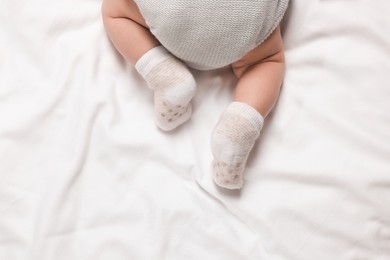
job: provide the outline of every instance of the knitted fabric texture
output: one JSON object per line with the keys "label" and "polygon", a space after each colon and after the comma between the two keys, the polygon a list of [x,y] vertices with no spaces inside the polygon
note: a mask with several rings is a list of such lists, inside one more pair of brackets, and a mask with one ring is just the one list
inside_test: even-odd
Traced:
{"label": "knitted fabric texture", "polygon": [[193,68],[204,70],[214,69],[226,66],[240,59],[248,52],[263,42],[277,27],[287,8],[289,0],[164,0],[135,0],[152,33],[170,52]]}
{"label": "knitted fabric texture", "polygon": [[196,83],[192,75],[186,66],[180,61],[167,51],[161,45],[150,50],[139,59],[135,65],[136,69],[144,78],[149,87],[154,90],[154,98],[155,118],[157,126],[162,130],[169,131],[182,124],[190,118],[192,111],[192,107],[190,101],[195,93]]}
{"label": "knitted fabric texture", "polygon": [[213,165],[213,179],[219,186],[230,189],[238,189],[242,187],[243,183],[243,174],[248,156],[253,147],[254,144],[260,133],[264,119],[255,109],[244,103],[238,102],[232,102],[225,111],[221,117],[212,134],[211,143],[212,152],[214,156]]}

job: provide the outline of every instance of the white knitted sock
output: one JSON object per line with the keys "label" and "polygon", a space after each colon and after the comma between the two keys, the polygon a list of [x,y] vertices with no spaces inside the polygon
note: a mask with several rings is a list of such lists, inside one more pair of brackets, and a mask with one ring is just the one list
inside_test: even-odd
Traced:
{"label": "white knitted sock", "polygon": [[158,46],[146,52],[135,64],[136,69],[143,77],[146,81],[149,87],[154,90],[155,119],[158,127],[166,131],[172,130],[189,119],[192,112],[190,101],[193,97],[195,93],[196,83],[191,73],[185,65],[171,54],[162,46]]}
{"label": "white knitted sock", "polygon": [[255,109],[245,103],[237,102],[232,102],[227,108],[221,117],[214,130],[211,137],[211,148],[214,156],[213,167],[213,179],[219,186],[230,189],[238,189],[242,187],[243,183],[243,174],[248,156],[253,147],[254,144],[260,133],[264,119]]}

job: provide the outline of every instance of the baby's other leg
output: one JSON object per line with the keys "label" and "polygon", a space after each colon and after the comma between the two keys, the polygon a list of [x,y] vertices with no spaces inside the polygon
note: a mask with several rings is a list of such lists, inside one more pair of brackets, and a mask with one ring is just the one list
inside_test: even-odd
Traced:
{"label": "baby's other leg", "polygon": [[278,97],[284,74],[285,67],[284,58],[284,52],[283,43],[279,28],[277,28],[271,36],[261,45],[250,52],[240,60],[231,65],[235,74],[239,79],[235,93],[235,101],[237,101],[245,103],[256,109],[263,117],[266,117],[276,102]]}
{"label": "baby's other leg", "polygon": [[104,0],[102,7],[102,16],[106,31],[112,42],[118,51],[123,56],[129,61],[134,64],[138,61],[141,56],[151,49],[159,45],[159,43],[150,32],[146,24],[144,19],[138,9],[137,5],[131,0]]}
{"label": "baby's other leg", "polygon": [[102,7],[102,14],[104,23],[107,33],[117,50],[129,61],[134,64],[137,70],[146,81],[149,87],[154,90],[155,116],[156,123],[162,130],[172,130],[189,119],[192,111],[190,101],[194,95],[196,84],[194,79],[187,67],[164,48],[151,33],[137,6],[133,0],[104,0]]}
{"label": "baby's other leg", "polygon": [[233,189],[241,188],[243,181],[243,173],[247,159],[250,153],[263,125],[263,121],[274,105],[278,97],[284,74],[284,55],[283,44],[279,27],[274,32],[263,44],[249,52],[246,56],[232,65],[232,69],[239,80],[236,87],[235,96],[235,101],[226,110],[221,117],[212,134],[212,151],[214,155],[213,169],[215,182],[222,187]]}

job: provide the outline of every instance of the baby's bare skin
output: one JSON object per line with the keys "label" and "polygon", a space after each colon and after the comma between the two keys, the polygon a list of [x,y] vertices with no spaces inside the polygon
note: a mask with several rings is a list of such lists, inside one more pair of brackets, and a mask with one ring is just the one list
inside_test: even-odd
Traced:
{"label": "baby's bare skin", "polygon": [[[283,43],[279,26],[263,43],[248,53],[242,58],[231,65],[233,72],[237,76],[238,82],[235,91],[235,101],[243,102],[253,107],[264,117],[268,115],[277,100],[284,74],[284,52]],[[102,9],[104,25],[109,36],[118,51],[129,61],[134,64],[148,51],[160,44],[156,38],[151,34],[148,27],[137,6],[133,0],[104,0]]]}

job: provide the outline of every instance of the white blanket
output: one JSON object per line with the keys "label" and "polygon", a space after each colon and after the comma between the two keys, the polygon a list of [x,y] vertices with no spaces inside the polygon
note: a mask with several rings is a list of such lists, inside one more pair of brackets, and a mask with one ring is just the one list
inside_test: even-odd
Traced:
{"label": "white blanket", "polygon": [[266,120],[266,125],[249,161],[242,191],[234,192],[218,189],[211,180],[210,134],[220,115],[231,100],[236,80],[229,70],[202,72],[194,71],[199,86],[191,121],[173,133],[165,133],[158,130],[153,121],[152,93],[131,65],[124,61],[109,42],[102,25],[100,14],[101,0],[0,0],[0,260],[6,260],[191,259],[256,260],[390,260],[390,66],[390,2],[386,0],[292,0],[283,27],[286,49],[287,71],[280,98],[273,112]]}

